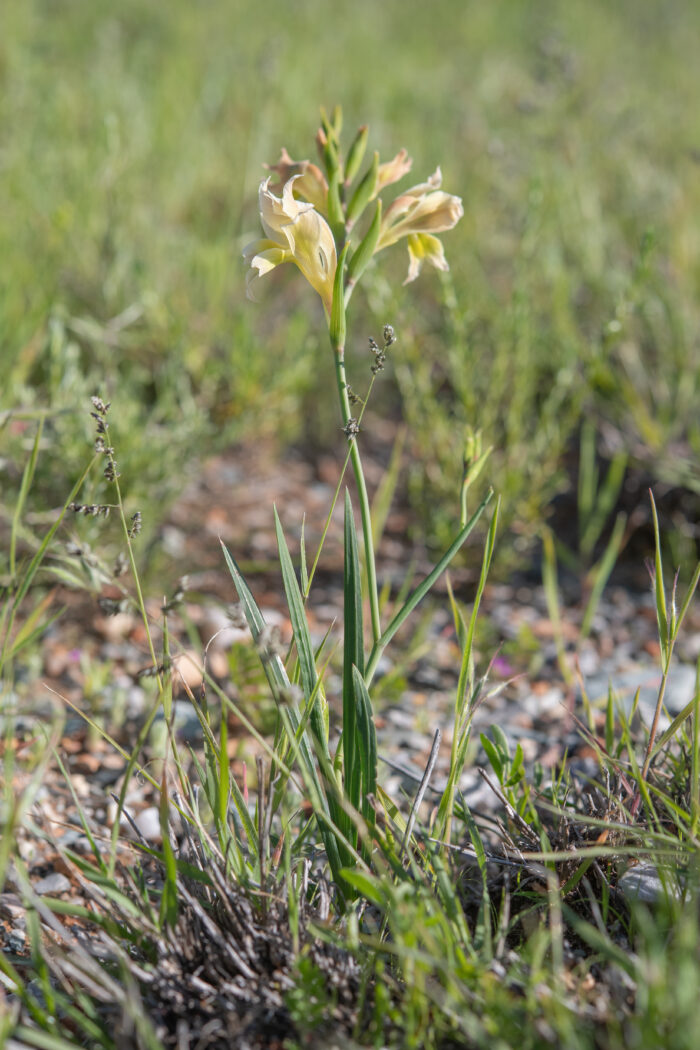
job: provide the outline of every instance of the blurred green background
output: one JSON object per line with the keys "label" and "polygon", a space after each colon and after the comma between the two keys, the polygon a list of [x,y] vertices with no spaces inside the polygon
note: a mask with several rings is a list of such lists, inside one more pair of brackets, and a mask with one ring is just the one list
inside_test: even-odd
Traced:
{"label": "blurred green background", "polygon": [[[402,246],[380,256],[354,301],[350,319],[351,381],[366,387],[366,338],[390,320],[400,339],[376,407],[411,424],[409,492],[435,543],[442,542],[456,519],[465,427],[480,428],[493,453],[483,479],[502,493],[511,532],[501,551],[506,566],[527,558],[545,520],[573,514],[581,423],[601,464],[626,453],[629,473],[619,496],[632,507],[648,483],[666,492],[677,560],[693,552],[699,471],[700,191],[700,6],[692,0],[565,0],[561,2],[369,0],[253,4],[232,0],[119,0],[8,0],[3,6],[0,57],[0,477],[5,507],[11,507],[39,410],[50,410],[33,499],[38,510],[60,504],[90,453],[89,395],[112,399],[113,439],[127,492],[153,527],[200,458],[247,438],[326,445],[340,457],[343,443],[334,409],[320,396],[332,376],[320,303],[293,271],[274,279],[264,305],[246,302],[240,250],[257,232],[256,192],[264,161],[275,162],[284,144],[295,158],[313,156],[319,106],[343,105],[348,141],[358,123],[370,124],[370,145],[388,159],[404,145],[415,160],[409,186],[442,165],[445,189],[463,197],[465,219],[443,238],[451,273],[426,272],[409,290],[402,287],[408,259]],[[83,499],[106,498],[98,473]]]}

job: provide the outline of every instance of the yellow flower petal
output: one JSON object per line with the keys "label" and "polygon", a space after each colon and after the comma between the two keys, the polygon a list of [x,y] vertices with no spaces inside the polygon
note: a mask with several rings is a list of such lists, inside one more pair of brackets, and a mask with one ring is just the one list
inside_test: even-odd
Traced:
{"label": "yellow flower petal", "polygon": [[332,305],[333,290],[337,261],[335,242],[329,226],[316,210],[302,212],[284,228],[289,244],[293,259],[311,285],[319,293],[329,313]]}
{"label": "yellow flower petal", "polygon": [[269,249],[278,248],[277,242],[267,239],[259,239],[248,244],[243,250],[242,255],[247,265],[251,265],[252,261],[257,254],[264,252]]}
{"label": "yellow flower petal", "polygon": [[[246,276],[246,294],[249,299],[257,301],[256,292],[257,282],[264,276],[277,266],[292,259],[291,252],[283,249],[273,244],[269,241],[258,241],[244,249],[244,256],[250,268]],[[251,254],[250,249],[257,249]]]}
{"label": "yellow flower petal", "polygon": [[445,256],[443,245],[439,239],[429,234],[412,234],[408,236],[409,268],[408,275],[403,283],[408,284],[417,278],[421,270],[423,262],[427,261],[437,269],[443,271],[450,270]]}

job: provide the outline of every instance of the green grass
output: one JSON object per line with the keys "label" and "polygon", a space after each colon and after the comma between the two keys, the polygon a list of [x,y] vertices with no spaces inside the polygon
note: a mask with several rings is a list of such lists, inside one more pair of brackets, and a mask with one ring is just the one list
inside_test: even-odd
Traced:
{"label": "green grass", "polygon": [[[3,717],[0,888],[10,872],[28,902],[29,961],[0,956],[2,986],[15,1003],[0,998],[0,1047],[179,1048],[213,1016],[223,1016],[235,1038],[244,996],[257,1039],[272,1015],[295,1047],[329,1040],[329,1025],[360,1047],[690,1047],[697,1037],[700,957],[697,898],[700,756],[697,694],[666,731],[617,718],[611,692],[602,737],[589,730],[600,766],[596,784],[576,782],[564,768],[550,785],[496,727],[481,741],[503,812],[498,835],[466,807],[457,789],[486,672],[474,659],[479,604],[488,572],[527,564],[537,540],[563,680],[570,686],[575,670],[563,640],[560,570],[575,571],[587,600],[583,637],[635,516],[613,518],[622,492],[643,478],[656,488],[662,528],[652,507],[656,603],[664,683],[697,579],[692,521],[663,504],[674,486],[692,509],[698,490],[698,147],[697,5],[569,0],[556,3],[358,2],[331,10],[319,0],[256,7],[238,1],[198,3],[8,3],[0,46],[0,259],[0,459],[0,663]],[[446,189],[463,197],[465,219],[443,238],[451,273],[427,273],[405,290],[406,254],[381,255],[367,271],[349,314],[346,370],[355,389],[368,387],[366,337],[391,322],[399,336],[371,406],[407,422],[414,529],[436,549],[436,571],[415,589],[373,596],[371,542],[398,482],[392,465],[372,523],[360,486],[364,553],[360,550],[350,498],[345,503],[345,602],[339,651],[314,650],[304,610],[315,570],[311,552],[288,550],[282,508],[275,524],[294,645],[280,652],[232,551],[222,557],[253,637],[241,664],[264,696],[266,726],[209,680],[206,698],[191,696],[205,739],[201,754],[188,754],[171,731],[169,608],[153,623],[143,594],[168,591],[150,542],[188,471],[216,450],[243,439],[326,447],[341,467],[346,442],[326,393],[335,378],[319,302],[305,283],[275,274],[263,307],[245,302],[241,249],[256,233],[260,160],[309,155],[319,103],[344,105],[346,143],[365,120],[384,159],[407,145],[418,182],[441,163]],[[119,863],[119,820],[107,841],[91,837],[92,858],[64,855],[101,900],[98,914],[37,898],[14,840],[18,829],[41,836],[32,807],[47,765],[58,761],[59,715],[16,757],[14,709],[30,695],[32,662],[51,615],[49,581],[98,590],[118,549],[129,555],[124,590],[150,633],[157,694],[137,740],[121,750],[127,769],[118,804],[123,811],[130,777],[141,775],[158,797],[163,847],[143,850],[129,869]],[[471,608],[449,597],[461,653],[448,781],[432,813],[383,791],[374,736],[378,658],[465,540],[469,559],[483,570]],[[103,561],[66,561],[64,517],[71,502],[111,506],[118,529],[87,516],[75,529]],[[107,473],[122,472],[118,485],[85,461],[96,431],[84,408],[95,394],[110,402]],[[630,902],[620,888],[631,858],[655,865],[665,887],[654,907]],[[228,724],[235,716],[261,752],[249,781],[236,779],[229,765]],[[105,957],[72,943],[63,913],[104,934]],[[563,536],[548,528],[554,498],[568,492],[575,510]],[[676,596],[667,549],[692,582]],[[330,703],[327,667],[340,668],[340,703]],[[144,535],[132,545],[135,510],[143,512]],[[497,510],[486,509],[489,484],[501,495]],[[165,729],[157,743],[150,726],[162,712]],[[346,319],[332,311],[335,346]]]}
{"label": "green grass", "polygon": [[[285,309],[257,310],[244,301],[240,249],[255,228],[255,192],[263,157],[274,163],[283,144],[296,156],[307,153],[319,103],[342,102],[348,129],[365,119],[383,156],[409,144],[417,179],[441,163],[447,188],[464,199],[465,219],[445,240],[452,271],[442,282],[431,272],[407,293],[399,287],[404,261],[380,258],[366,295],[355,304],[357,331],[399,322],[394,384],[386,384],[384,410],[403,413],[412,424],[410,492],[426,510],[428,531],[442,546],[454,517],[466,427],[478,427],[493,450],[488,479],[504,497],[504,520],[517,522],[517,536],[500,557],[513,563],[526,554],[554,495],[567,488],[581,420],[591,420],[603,457],[622,445],[649,479],[697,490],[698,263],[697,70],[693,52],[700,17],[694,3],[516,3],[357,4],[331,19],[321,0],[273,4],[265,18],[243,2],[119,4],[76,2],[65,6],[32,0],[7,5],[0,53],[2,144],[0,255],[11,262],[0,275],[0,412],[50,412],[44,443],[61,449],[56,461],[44,459],[35,491],[57,504],[82,463],[85,397],[97,392],[116,403],[124,470],[150,531],[180,483],[182,466],[244,435],[283,441],[301,438],[328,445],[337,442],[337,415],[316,398],[331,378],[319,345],[319,306],[283,277]],[[3,425],[3,483],[11,492],[21,470],[23,435]],[[350,349],[364,367],[364,339]],[[679,552],[691,553],[678,529]]]}

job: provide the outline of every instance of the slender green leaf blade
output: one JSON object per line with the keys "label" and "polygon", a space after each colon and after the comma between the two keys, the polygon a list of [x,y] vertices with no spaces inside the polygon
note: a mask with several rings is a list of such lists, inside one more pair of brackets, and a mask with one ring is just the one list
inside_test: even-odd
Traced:
{"label": "slender green leaf blade", "polygon": [[23,473],[21,485],[17,498],[13,517],[10,537],[9,566],[10,577],[14,578],[16,570],[16,546],[21,518],[35,472],[43,430],[44,419],[42,416],[39,421],[31,454]]}
{"label": "slender green leaf blade", "polygon": [[[222,541],[222,549],[254,640],[258,645],[266,628],[266,623],[235,561]],[[278,655],[270,653],[263,663],[263,667],[274,696],[278,700],[290,690],[290,682],[283,664]],[[309,778],[313,780],[319,796],[328,804],[322,789],[313,757],[313,752],[307,734],[303,733],[298,743],[299,751],[304,761]],[[299,717],[297,711],[291,704],[287,704],[284,711],[280,711],[285,725],[290,724],[293,737],[299,727]],[[319,745],[322,749],[322,756],[328,758],[327,746],[319,739]]]}
{"label": "slender green leaf blade", "polygon": [[370,822],[373,817],[373,811],[367,797],[369,795],[376,795],[377,787],[377,742],[371,700],[361,672],[357,667],[353,666],[353,682],[356,701],[357,731],[361,770],[361,799],[363,816]]}
{"label": "slender green leaf blade", "polygon": [[344,780],[348,800],[355,809],[360,808],[361,770],[358,753],[356,696],[353,679],[353,667],[358,668],[362,674],[364,667],[362,589],[357,538],[349,493],[346,489],[344,524],[344,652],[343,675],[343,720]]}
{"label": "slender green leaf blade", "polygon": [[369,684],[381,654],[396,633],[447,567],[473,530],[494,492],[490,490],[466,525],[459,531],[453,542],[434,568],[412,593],[391,621],[374,646],[365,670],[365,682]]}
{"label": "slender green leaf blade", "polygon": [[481,744],[496,775],[501,783],[503,779],[503,764],[498,750],[487,736],[483,732],[480,736]]}
{"label": "slender green leaf blade", "polygon": [[[225,560],[232,578],[255,644],[259,644],[267,628],[267,624],[234,559],[223,542],[221,544]],[[282,661],[279,655],[271,653],[264,663],[265,672],[271,685],[278,693],[280,689],[289,689],[290,682]]]}
{"label": "slender green leaf blade", "polygon": [[298,655],[304,697],[308,700],[315,694],[310,716],[310,724],[318,740],[322,742],[327,750],[327,742],[320,690],[317,688],[318,678],[312,644],[302,597],[280,520],[275,507],[274,515],[279,555],[284,587]]}
{"label": "slender green leaf blade", "polygon": [[660,644],[665,657],[668,651],[669,635],[665,589],[658,517],[653,495],[650,490],[650,494],[655,542],[655,564],[654,581],[657,617]]}

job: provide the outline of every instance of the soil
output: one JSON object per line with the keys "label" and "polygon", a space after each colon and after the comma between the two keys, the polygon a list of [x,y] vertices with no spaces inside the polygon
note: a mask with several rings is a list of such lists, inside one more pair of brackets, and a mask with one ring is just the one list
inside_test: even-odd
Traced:
{"label": "soil", "polygon": [[[124,756],[133,746],[156,695],[145,629],[138,616],[119,602],[59,588],[53,599],[66,610],[44,635],[39,661],[18,669],[14,700],[15,730],[0,745],[14,752],[16,797],[27,791],[32,819],[42,833],[18,830],[17,848],[38,894],[85,902],[85,887],[63,860],[59,846],[92,858],[94,844],[108,842],[126,765]],[[269,734],[273,730],[274,710],[261,692],[254,670],[256,657],[246,630],[229,616],[236,597],[218,541],[235,555],[266,618],[286,646],[292,636],[279,572],[272,508],[276,504],[293,556],[297,557],[303,520],[308,564],[312,562],[337,482],[337,460],[291,452],[279,460],[263,447],[247,447],[209,461],[184,491],[161,530],[158,543],[187,574],[182,595],[169,614],[177,738],[196,749],[202,744],[201,727],[188,696],[214,703],[210,690],[205,696],[201,671],[204,664],[218,686]],[[597,772],[595,741],[604,734],[608,682],[616,689],[620,706],[630,708],[637,686],[642,687],[639,711],[649,721],[660,679],[657,627],[652,594],[612,583],[599,604],[588,637],[580,636],[584,609],[578,595],[562,612],[560,625],[553,623],[537,576],[525,576],[487,586],[476,641],[476,666],[486,679],[474,720],[473,743],[459,788],[472,811],[486,818],[501,804],[478,770],[488,764],[478,736],[495,723],[505,732],[512,749],[521,745],[527,765],[553,771],[565,757],[585,774]],[[424,603],[379,669],[373,696],[383,785],[390,794],[409,800],[415,795],[439,730],[440,750],[427,795],[428,809],[439,796],[449,760],[453,708],[461,658],[444,577],[436,588],[437,601]],[[308,608],[312,639],[337,641],[342,609],[342,502],[337,501]],[[408,512],[401,504],[388,515],[378,563],[380,586],[387,586],[389,607],[409,566],[416,582],[432,567],[427,550],[407,538]],[[122,819],[124,861],[134,856],[128,840],[159,843],[158,791],[143,775],[133,777],[125,795],[129,819]],[[11,864],[0,898],[0,945],[15,966],[29,959],[21,876]],[[675,714],[693,697],[695,662],[700,652],[700,614],[692,608],[677,653],[677,672],[667,694],[668,709]],[[240,719],[230,716],[228,741],[233,776],[253,790],[256,746]],[[451,587],[469,616],[478,574],[473,561],[450,568]],[[162,773],[166,727],[158,718],[145,746],[146,770],[157,784]],[[325,681],[331,706],[337,710],[340,679],[333,661]],[[371,489],[380,482],[384,465],[369,459],[365,466]],[[160,602],[148,602],[154,625],[162,620]],[[48,735],[56,756],[42,765]],[[155,625],[154,644],[162,660],[162,634]],[[77,800],[93,837],[92,844],[78,816]]]}

